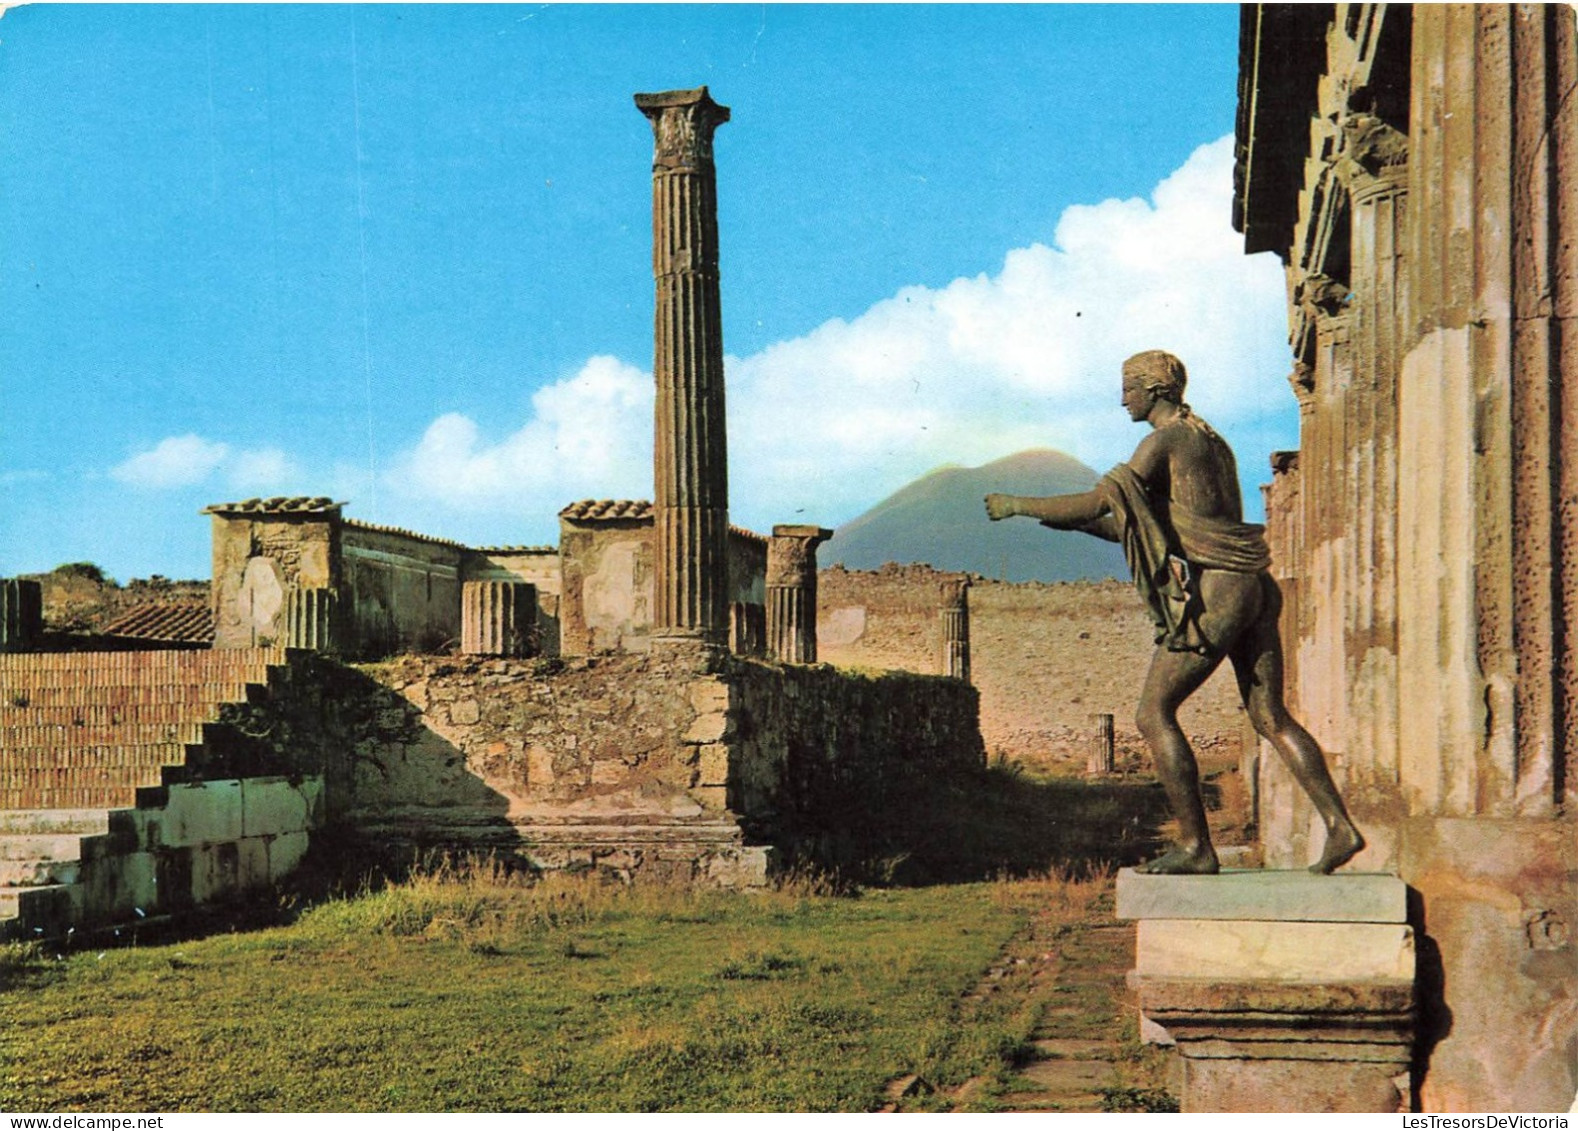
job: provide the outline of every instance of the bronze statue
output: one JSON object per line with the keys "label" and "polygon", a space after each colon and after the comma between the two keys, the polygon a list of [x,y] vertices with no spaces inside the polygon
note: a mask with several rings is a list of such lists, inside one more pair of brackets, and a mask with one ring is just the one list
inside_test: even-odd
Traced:
{"label": "bronze statue", "polygon": [[1312,800],[1328,831],[1324,851],[1310,871],[1327,875],[1356,855],[1366,843],[1348,816],[1316,741],[1287,711],[1283,696],[1283,657],[1278,625],[1282,593],[1268,571],[1270,557],[1261,526],[1244,523],[1235,461],[1229,445],[1182,400],[1187,376],[1181,360],[1155,349],[1135,355],[1123,363],[1123,404],[1135,422],[1146,421],[1153,429],[1131,456],[1086,493],[1042,498],[988,495],[985,506],[992,521],[1020,514],[1056,529],[1080,530],[1119,543],[1158,628],[1157,647],[1142,692],[1137,719],[1180,827],[1179,844],[1138,871],[1173,874],[1210,874],[1220,870],[1202,806],[1197,763],[1177,719],[1177,710],[1226,657],[1231,661],[1246,710],[1258,733],[1270,741]]}

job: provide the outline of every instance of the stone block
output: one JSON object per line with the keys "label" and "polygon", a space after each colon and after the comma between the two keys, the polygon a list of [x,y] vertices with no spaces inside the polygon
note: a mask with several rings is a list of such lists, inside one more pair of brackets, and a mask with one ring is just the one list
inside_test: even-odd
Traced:
{"label": "stone block", "polygon": [[1406,922],[1406,886],[1397,876],[1374,874],[1318,876],[1305,871],[1231,870],[1212,876],[1146,875],[1124,868],[1117,879],[1117,917],[1121,919],[1246,920],[1321,922],[1397,923]]}
{"label": "stone block", "polygon": [[529,789],[536,790],[551,786],[555,779],[552,750],[539,745],[528,746],[526,753],[527,763],[527,785]]}
{"label": "stone block", "polygon": [[614,784],[622,781],[628,775],[628,767],[620,760],[601,760],[591,763],[591,784]]}
{"label": "stone block", "polygon": [[456,702],[450,705],[449,712],[451,723],[458,726],[467,726],[477,724],[480,720],[481,715],[479,703],[473,698]]}
{"label": "stone block", "polygon": [[237,840],[242,836],[242,820],[243,808],[241,783],[237,779],[169,787],[162,825],[163,843],[170,846],[193,846]]}
{"label": "stone block", "polygon": [[269,843],[270,837],[256,836],[244,838],[237,843],[237,874],[236,879],[238,891],[251,891],[268,886],[270,882]]}
{"label": "stone block", "polygon": [[305,856],[309,846],[309,833],[299,832],[282,835],[274,838],[268,843],[268,878],[270,882],[277,882],[295,870]]}
{"label": "stone block", "polygon": [[192,898],[199,904],[220,899],[239,891],[240,869],[239,850],[235,839],[221,843],[207,843],[192,848]]}
{"label": "stone block", "polygon": [[1379,979],[1413,981],[1415,961],[1412,929],[1402,924],[1149,919],[1138,923],[1135,972],[1141,977],[1320,982]]}
{"label": "stone block", "polygon": [[1216,1060],[1185,1059],[1182,1112],[1358,1113],[1371,1112],[1404,1112],[1409,1111],[1407,1075],[1385,1065],[1314,1061],[1220,1059]]}
{"label": "stone block", "polygon": [[728,711],[732,704],[733,689],[728,682],[717,678],[710,678],[693,681],[690,685],[689,692],[690,705],[700,714]]}
{"label": "stone block", "polygon": [[722,741],[733,733],[732,719],[725,711],[715,711],[698,715],[692,722],[682,737],[683,742],[692,744],[713,743]]}
{"label": "stone block", "polygon": [[302,831],[310,826],[312,803],[301,787],[284,778],[266,778],[244,779],[241,784],[242,802],[242,837],[249,838],[277,835]]}
{"label": "stone block", "polygon": [[720,811],[727,809],[727,791],[725,786],[719,785],[699,785],[691,788],[688,792],[705,810]]}
{"label": "stone block", "polygon": [[698,786],[723,786],[728,783],[729,767],[729,748],[722,744],[713,743],[699,747],[697,764]]}

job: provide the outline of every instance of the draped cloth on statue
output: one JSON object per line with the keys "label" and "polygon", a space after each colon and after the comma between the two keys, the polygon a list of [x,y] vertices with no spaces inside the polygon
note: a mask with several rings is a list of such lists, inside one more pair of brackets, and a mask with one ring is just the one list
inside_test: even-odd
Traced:
{"label": "draped cloth on statue", "polygon": [[1213,652],[1213,647],[1200,630],[1198,619],[1201,608],[1197,585],[1189,566],[1254,574],[1270,566],[1270,555],[1262,526],[1200,515],[1180,507],[1154,508],[1143,481],[1127,464],[1120,464],[1100,480],[1096,489],[1110,509],[1135,584],[1150,611],[1158,630],[1156,641],[1172,651]]}

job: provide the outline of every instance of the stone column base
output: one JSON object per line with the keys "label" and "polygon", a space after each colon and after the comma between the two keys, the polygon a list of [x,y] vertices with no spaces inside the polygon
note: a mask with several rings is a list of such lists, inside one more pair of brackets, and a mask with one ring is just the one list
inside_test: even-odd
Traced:
{"label": "stone column base", "polygon": [[1118,918],[1137,919],[1136,969],[1128,977],[1138,994],[1143,1040],[1174,1046],[1180,1059],[1180,1109],[1186,1112],[1406,1112],[1413,1106],[1410,1078],[1415,1022],[1413,931],[1405,924],[1406,888],[1395,876],[1320,876],[1302,872],[1228,871],[1216,876],[1148,876],[1125,870],[1118,880]]}

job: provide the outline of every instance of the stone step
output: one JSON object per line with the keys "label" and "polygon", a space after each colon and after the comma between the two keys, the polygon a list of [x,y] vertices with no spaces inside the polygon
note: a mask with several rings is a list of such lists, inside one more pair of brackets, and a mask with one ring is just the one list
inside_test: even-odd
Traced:
{"label": "stone step", "polygon": [[287,654],[284,649],[206,649],[202,650],[177,650],[0,654],[0,687],[9,679],[45,673],[102,673],[120,675],[132,680],[151,679],[174,672],[210,672],[263,671],[286,662]]}
{"label": "stone step", "polygon": [[147,725],[214,722],[219,716],[218,704],[203,711],[191,704],[174,702],[119,705],[32,706],[26,707],[8,706],[0,699],[0,728],[49,726],[94,727],[129,725]]}
{"label": "stone step", "polygon": [[87,833],[68,833],[0,833],[0,861],[73,861],[79,858],[82,835],[94,835]]}
{"label": "stone step", "polygon": [[153,780],[131,783],[79,784],[55,787],[10,788],[9,780],[0,787],[0,809],[70,809],[83,808],[118,809],[135,807],[138,789],[162,784],[162,775],[155,767],[147,773]]}
{"label": "stone step", "polygon": [[114,771],[125,769],[139,770],[166,765],[185,765],[189,744],[181,742],[158,743],[69,746],[32,746],[0,747],[0,770],[5,787],[14,788],[82,779],[120,784],[124,779],[114,776]]}
{"label": "stone step", "polygon": [[212,712],[225,703],[248,701],[250,688],[262,686],[264,680],[160,683],[146,686],[28,686],[0,689],[0,703],[15,709],[34,707],[123,707],[147,705],[182,705],[196,712]]}
{"label": "stone step", "polygon": [[64,933],[74,920],[78,896],[73,884],[56,884],[48,886],[0,888],[0,938],[54,937]]}
{"label": "stone step", "polygon": [[125,722],[117,724],[0,725],[0,769],[8,768],[3,756],[13,750],[72,747],[138,747],[170,744],[200,744],[203,740],[202,723],[183,720],[178,722],[152,723]]}
{"label": "stone step", "polygon": [[1113,1046],[1110,1040],[1095,1038],[1053,1037],[1034,1040],[1032,1044],[1040,1060],[1072,1060],[1107,1061],[1113,1058]]}
{"label": "stone step", "polygon": [[0,890],[13,887],[25,887],[76,883],[80,866],[79,860],[0,859]]}
{"label": "stone step", "polygon": [[15,807],[0,810],[0,834],[11,836],[97,835],[108,831],[110,819],[108,810],[104,808],[79,808]]}
{"label": "stone step", "polygon": [[1022,1067],[1017,1074],[1030,1088],[1043,1093],[1064,1094],[1092,1094],[1112,1083],[1114,1076],[1113,1066],[1105,1061],[1077,1060],[1054,1060],[1035,1061]]}

